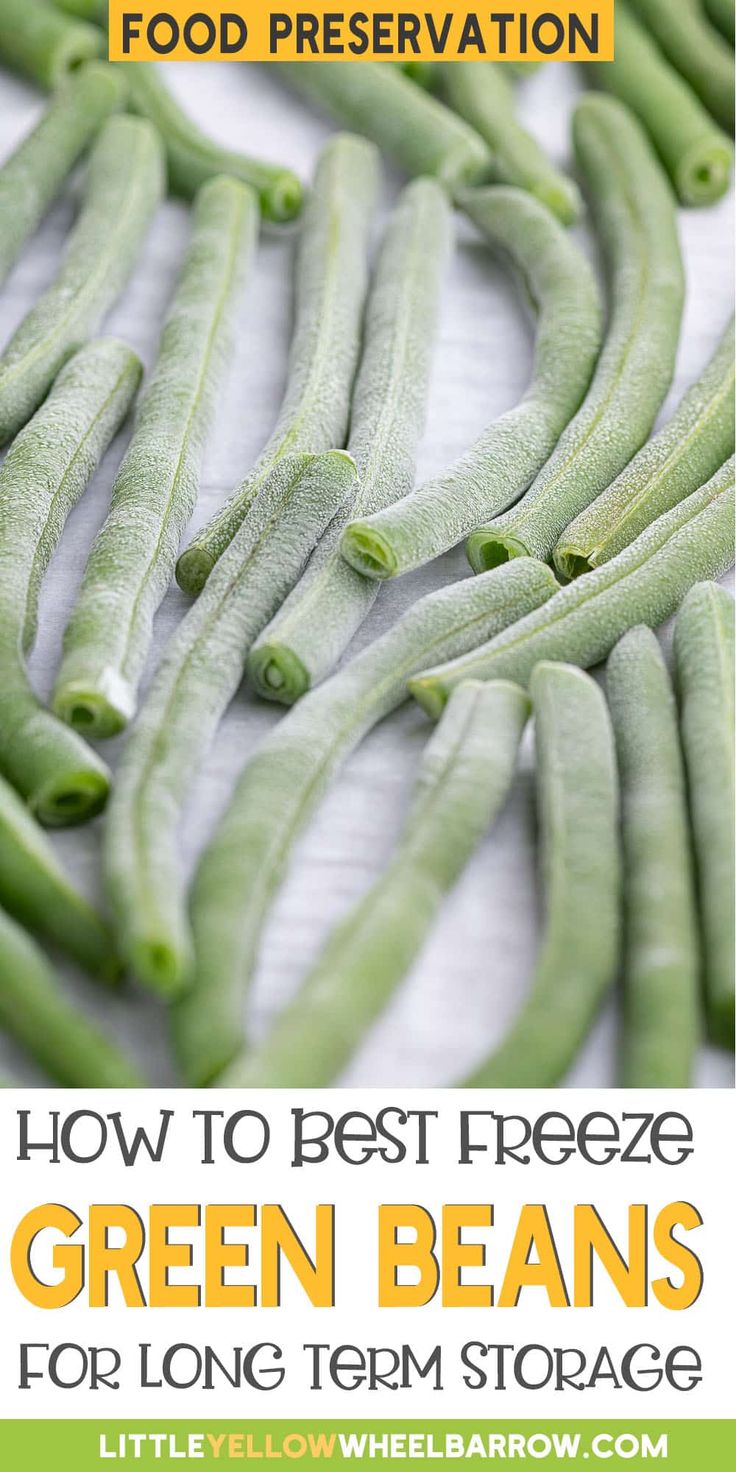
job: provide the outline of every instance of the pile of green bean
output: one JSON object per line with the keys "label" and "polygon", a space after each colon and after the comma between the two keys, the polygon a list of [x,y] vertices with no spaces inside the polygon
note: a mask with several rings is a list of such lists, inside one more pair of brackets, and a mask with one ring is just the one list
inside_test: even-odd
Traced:
{"label": "pile of green bean", "polygon": [[[521,743],[534,756],[543,918],[537,961],[505,1035],[483,1037],[462,1087],[555,1086],[565,1081],[604,1003],[620,993],[617,1081],[628,1087],[690,1087],[701,1039],[730,1048],[734,1039],[734,600],[717,582],[734,564],[734,321],[665,425],[651,434],[674,373],[685,293],[676,204],[705,206],[726,192],[733,161],[733,10],[717,1],[618,0],[616,60],[584,71],[595,87],[574,108],[571,143],[582,192],[519,121],[514,93],[498,63],[278,65],[278,74],[345,128],[323,146],[307,193],[294,172],[216,143],[181,106],[154,65],[104,63],[104,0],[0,0],[0,62],[52,94],[40,119],[0,167],[0,288],[77,164],[84,168],[81,202],[54,277],[0,353],[0,659],[0,1027],[53,1081],[66,1086],[139,1087],[143,1081],[123,1050],[69,1003],[54,972],[57,952],[110,991],[136,982],[166,1004],[175,1063],[184,1084],[243,1088],[335,1083],[415,966],[448,895],[487,843],[513,784]],[[430,732],[390,860],[331,933],[290,1001],[259,1042],[250,1035],[247,1000],[266,926],[301,834],[354,748],[405,702]],[[538,323],[528,391],[444,474],[414,486],[446,266],[453,245],[453,205],[517,274]],[[231,497],[182,550],[238,325],[242,287],[256,266],[260,219],[281,223],[299,215],[293,254],[294,318],[285,394],[268,442]],[[62,658],[48,707],[29,666],[43,580],[66,523],[135,404],[130,434],[64,635]],[[138,264],[167,183],[191,219],[187,247],[149,374],[126,342],[96,335]],[[255,695],[292,707],[245,757],[235,788],[188,881],[180,861],[180,822],[210,744],[244,677]],[[385,581],[425,565],[464,541],[472,572],[418,599],[352,658],[349,646]],[[102,870],[109,920],[69,880],[46,829],[82,823],[102,812]],[[155,616],[174,578],[193,599],[146,683]],[[408,176],[372,260],[382,150]],[[569,227],[584,210],[604,262],[605,292]],[[114,778],[90,741],[126,732]],[[671,660],[654,631],[675,616]]]}

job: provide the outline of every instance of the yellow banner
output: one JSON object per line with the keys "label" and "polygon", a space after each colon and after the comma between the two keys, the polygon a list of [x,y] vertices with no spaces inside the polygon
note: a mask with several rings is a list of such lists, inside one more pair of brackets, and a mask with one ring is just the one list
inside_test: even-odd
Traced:
{"label": "yellow banner", "polygon": [[333,0],[309,0],[304,4],[280,0],[269,6],[261,0],[198,4],[193,0],[110,0],[110,60],[249,60],[253,61],[348,60],[408,61],[413,60],[612,60],[614,44],[614,0],[564,4],[557,0],[507,0],[497,10],[429,3],[414,11],[367,3],[342,8]]}

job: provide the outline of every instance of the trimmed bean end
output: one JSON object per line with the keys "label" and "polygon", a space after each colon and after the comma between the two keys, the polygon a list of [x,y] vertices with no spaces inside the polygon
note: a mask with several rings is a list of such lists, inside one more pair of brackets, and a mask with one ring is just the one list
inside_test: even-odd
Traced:
{"label": "trimmed bean end", "polygon": [[472,533],[466,544],[467,555],[474,572],[481,573],[492,570],[518,557],[533,557],[534,553],[517,538],[510,535],[501,535],[488,528],[484,528]]}
{"label": "trimmed bean end", "polygon": [[120,693],[122,698],[114,701],[101,692],[83,684],[75,682],[64,686],[53,694],[53,712],[69,726],[85,735],[97,738],[108,738],[119,734],[127,725],[134,711],[134,701],[126,684]]}
{"label": "trimmed bean end", "polygon": [[50,827],[72,826],[89,820],[103,809],[109,796],[110,784],[109,775],[103,770],[89,770],[70,773],[47,783],[29,797],[29,806],[41,823]]}
{"label": "trimmed bean end", "polygon": [[248,672],[254,688],[261,697],[286,705],[292,705],[309,690],[311,683],[309,673],[300,659],[288,646],[274,642],[264,644],[251,652],[248,661]]}
{"label": "trimmed bean end", "polygon": [[343,535],[340,548],[342,556],[359,573],[374,580],[384,580],[394,577],[398,571],[398,559],[390,546],[382,535],[366,523],[357,521],[349,524]]}
{"label": "trimmed bean end", "polygon": [[448,700],[448,691],[434,679],[425,679],[420,675],[408,681],[408,689],[410,694],[434,722],[441,718]]}
{"label": "trimmed bean end", "polygon": [[298,216],[302,207],[304,196],[304,189],[301,181],[294,173],[286,172],[278,177],[264,192],[261,198],[261,204],[264,217],[275,223],[286,223]]}
{"label": "trimmed bean end", "polygon": [[692,206],[706,205],[714,202],[725,194],[729,185],[733,161],[733,151],[729,141],[724,135],[723,140],[716,138],[704,145],[700,143],[681,159],[677,172],[677,190],[682,203]]}
{"label": "trimmed bean end", "polygon": [[99,59],[103,51],[103,34],[96,28],[83,23],[70,29],[64,44],[59,46],[55,51],[53,68],[50,78],[50,84],[54,89],[63,84],[70,74],[77,71],[88,62]]}
{"label": "trimmed bean end", "polygon": [[564,579],[571,581],[584,574],[593,570],[597,563],[594,554],[585,554],[579,549],[572,547],[562,547],[554,552],[553,558],[556,569]]}
{"label": "trimmed bean end", "polygon": [[536,198],[543,204],[566,226],[571,226],[580,220],[584,213],[583,197],[573,180],[564,183],[544,182],[537,185],[533,191]]}
{"label": "trimmed bean end", "polygon": [[168,999],[178,998],[188,989],[190,982],[191,965],[189,956],[184,956],[172,946],[160,940],[141,938],[134,942],[129,953],[130,967],[137,980],[148,990]]}
{"label": "trimmed bean end", "polygon": [[208,552],[202,548],[192,545],[181,554],[176,564],[176,580],[179,587],[186,593],[193,597],[197,597],[202,590],[215,564],[216,559]]}

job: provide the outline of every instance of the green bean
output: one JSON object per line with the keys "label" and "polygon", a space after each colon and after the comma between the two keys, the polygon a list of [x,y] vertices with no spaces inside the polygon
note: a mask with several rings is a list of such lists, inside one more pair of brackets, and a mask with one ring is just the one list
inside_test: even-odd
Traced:
{"label": "green bean", "polygon": [[632,628],[613,649],[607,664],[606,687],[616,740],[622,801],[624,926],[624,1013],[621,1043],[621,1084],[626,1087],[675,1088],[690,1086],[699,1035],[699,962],[695,897],[683,765],[674,695],[657,637],[647,626]]}
{"label": "green bean", "polygon": [[57,278],[23,319],[0,358],[0,444],[12,438],[41,403],[58,372],[69,357],[93,335],[127,282],[140,246],[161,195],[161,149],[153,129],[144,121],[123,116],[110,119],[103,129],[91,155],[84,205],[71,233]]}
{"label": "green bean", "polygon": [[594,681],[575,667],[543,662],[535,667],[530,687],[534,711],[537,764],[537,800],[541,837],[541,860],[546,914],[541,947],[529,994],[505,1038],[489,1057],[460,1083],[459,1087],[550,1087],[560,1082],[574,1060],[614,979],[618,962],[620,869],[617,777],[613,735],[604,697]]}
{"label": "green bean", "polygon": [[438,64],[432,61],[412,60],[397,63],[405,75],[416,84],[427,90],[433,90],[436,84],[438,76]]}
{"label": "green bean", "polygon": [[546,607],[529,615],[465,657],[425,671],[410,681],[410,692],[430,715],[437,719],[454,685],[467,678],[508,678],[525,684],[539,660],[561,660],[587,668],[604,659],[618,639],[638,622],[654,627],[673,613],[689,588],[700,579],[719,576],[733,565],[734,467],[733,459],[704,486],[662,516],[613,559],[559,591]]}
{"label": "green bean", "polygon": [[106,801],[109,780],[106,767],[82,739],[40,706],[30,687],[24,659],[34,640],[40,584],[67,518],[131,404],[141,376],[141,363],[126,344],[103,338],[85,347],[65,365],[45,403],[11,445],[0,472],[0,767],[44,823],[60,824],[80,821],[96,812]]}
{"label": "green bean", "polygon": [[709,1035],[718,1043],[732,1049],[734,1036],[734,602],[726,591],[707,581],[691,588],[677,616],[674,641],[681,723],[695,855],[704,962],[705,1006]]}
{"label": "green bean", "polygon": [[469,125],[396,68],[365,60],[358,66],[348,62],[300,62],[272,63],[273,68],[299,93],[329,115],[341,126],[352,128],[372,139],[404,172],[412,176],[428,174],[437,178],[451,193],[464,186],[475,184],[488,177],[491,160],[486,144]]}
{"label": "green bean", "polygon": [[516,555],[550,556],[561,532],[617,475],[646,440],[671,381],[680,330],[684,290],[674,202],[668,184],[637,122],[624,106],[608,96],[587,95],[576,108],[573,126],[576,154],[588,186],[593,212],[606,254],[611,307],[606,340],[587,396],[535,483],[516,506],[473,537],[472,565],[493,566]]}
{"label": "green bean", "polygon": [[295,998],[254,1053],[239,1058],[217,1082],[224,1087],[318,1087],[333,1082],[416,959],[438,915],[444,897],[455,883],[501,808],[511,784],[518,748],[529,710],[529,699],[519,687],[507,682],[467,683],[455,692],[423,755],[412,805],[390,863],[360,903],[338,924]]}
{"label": "green bean", "polygon": [[0,1027],[26,1050],[55,1082],[68,1087],[104,1088],[141,1087],[143,1083],[135,1068],[110,1040],[65,1001],[43,953],[16,923],[0,909]]}
{"label": "green bean", "polygon": [[4,281],[27,239],[33,234],[72,168],[107,118],[120,104],[124,91],[123,84],[110,67],[92,63],[73,76],[52,99],[39,122],[0,167],[0,284]]}
{"label": "green bean", "polygon": [[101,56],[104,46],[104,36],[97,27],[71,18],[43,0],[0,0],[0,64],[27,77],[45,89],[54,89],[75,69],[86,61]]}
{"label": "green bean", "polygon": [[338,769],[367,732],[407,698],[407,678],[436,653],[459,654],[551,596],[556,584],[550,569],[532,562],[523,562],[516,577],[512,568],[481,581],[468,579],[420,599],[397,624],[319,688],[309,693],[278,725],[243,770],[230,807],[200,863],[193,885],[191,911],[195,948],[194,986],[173,1011],[173,1032],[176,1055],[188,1083],[210,1083],[232,1060],[241,1045],[244,994],[254,967],[261,929],[297,838]]}
{"label": "green bean", "polygon": [[259,694],[289,705],[332,671],[375,601],[379,586],[350,568],[340,554],[341,533],[352,515],[372,513],[412,488],[417,444],[423,425],[440,286],[450,241],[450,215],[443,191],[434,181],[420,178],[407,186],[386,232],[368,302],[362,355],[353,395],[348,450],[356,462],[359,477],[356,495],[336,516],[310,559],[307,570],[271,623],[255,643],[247,666]]}
{"label": "green bean", "polygon": [[736,7],[733,0],[705,0],[705,10],[710,21],[733,46],[736,32]]}
{"label": "green bean", "polygon": [[378,157],[375,150],[363,140],[343,134],[330,140],[319,157],[312,191],[305,204],[297,252],[295,318],[286,391],[274,430],[250,473],[221,510],[194,539],[178,559],[176,574],[179,585],[192,595],[200,592],[217,560],[235,534],[249,508],[282,455],[306,451],[318,453],[344,444],[347,429],[351,389],[359,351],[361,322],[368,277],[368,243],[378,184]]}
{"label": "green bean", "polygon": [[55,7],[65,13],[97,25],[106,30],[108,26],[109,12],[109,0],[51,0]]}
{"label": "green bean", "polygon": [[732,50],[721,34],[710,25],[704,13],[701,0],[679,0],[673,5],[670,0],[631,0],[635,10],[651,31],[667,57],[689,83],[711,113],[729,134],[734,130],[734,59]]}
{"label": "green bean", "polygon": [[523,80],[536,71],[545,63],[540,59],[534,59],[514,61],[512,60],[504,59],[497,64],[502,65],[514,81]]}
{"label": "green bean", "polygon": [[259,209],[254,193],[235,179],[215,177],[202,187],[194,206],[192,233],[182,272],[164,327],[158,359],[138,406],[135,430],[114,484],[109,514],[91,550],[78,601],[64,636],[64,654],[53,697],[54,712],[77,729],[102,737],[121,731],[135,711],[139,682],[150,647],[154,615],[171,581],[181,537],[196,503],[203,452],[225,366],[231,355],[237,301],[255,244]]}
{"label": "green bean", "polygon": [[651,522],[696,490],[714,474],[734,450],[734,344],[732,319],[705,371],[684,396],[678,409],[662,431],[644,446],[610,486],[566,528],[554,550],[554,564],[564,577],[573,578],[607,562],[638,536]]}
{"label": "green bean", "polygon": [[55,942],[89,971],[105,980],[115,980],[119,972],[109,928],[67,879],[46,836],[33,819],[24,803],[4,780],[0,777],[0,905],[25,927]]}
{"label": "green bean", "polygon": [[441,73],[444,92],[449,105],[472,126],[489,147],[493,177],[498,182],[527,190],[545,205],[566,225],[574,223],[582,212],[582,200],[576,184],[554,167],[535,139],[517,119],[513,91],[501,65],[483,61],[455,61],[442,64]]}
{"label": "green bean", "polygon": [[106,830],[105,856],[107,880],[123,956],[138,979],[151,990],[172,995],[187,985],[190,967],[189,937],[179,873],[177,826],[187,792],[221,717],[240,684],[249,647],[293,585],[317,539],[352,488],[356,473],[354,463],[344,451],[334,451],[321,455],[283,456],[198,599],[169,644],[123,756]]}
{"label": "green bean", "polygon": [[264,218],[278,223],[293,219],[301,209],[303,197],[302,184],[296,174],[287,168],[226,148],[207,135],[179,105],[155,63],[127,61],[119,64],[128,85],[132,108],[155,125],[163,141],[166,155],[169,185],[173,192],[186,198],[192,198],[203,184],[212,177],[225,174],[235,177],[256,191]]}
{"label": "green bean", "polygon": [[501,186],[472,192],[463,198],[464,207],[491,243],[502,250],[519,269],[527,295],[537,304],[539,315],[533,380],[521,402],[488,428],[465,455],[443,475],[429,481],[378,514],[350,522],[342,539],[342,554],[362,575],[379,579],[396,576],[426,562],[452,547],[487,517],[509,505],[524,492],[553,451],[566,424],[578,408],[588,386],[600,347],[601,315],[595,277],[579,249],[545,207],[521,191]]}
{"label": "green bean", "polygon": [[622,1],[616,0],[616,55],[612,62],[589,64],[588,71],[593,81],[628,105],[646,128],[682,203],[689,205],[709,204],[721,197],[728,188],[733,161],[733,143],[714,123],[695,92],[670,64],[645,29]]}

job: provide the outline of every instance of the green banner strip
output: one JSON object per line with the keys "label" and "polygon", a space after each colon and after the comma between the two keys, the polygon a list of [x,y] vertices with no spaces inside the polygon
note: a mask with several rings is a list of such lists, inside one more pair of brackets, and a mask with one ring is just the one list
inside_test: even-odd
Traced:
{"label": "green banner strip", "polygon": [[198,1421],[0,1421],[0,1466],[8,1472],[95,1472],[131,1469],[221,1467],[231,1471],[248,1463],[263,1468],[275,1464],[304,1468],[353,1465],[386,1468],[430,1466],[436,1469],[472,1464],[571,1465],[576,1462],[608,1469],[678,1472],[725,1472],[736,1466],[736,1421],[397,1421],[211,1421],[204,1417]]}

